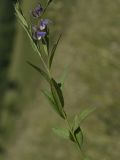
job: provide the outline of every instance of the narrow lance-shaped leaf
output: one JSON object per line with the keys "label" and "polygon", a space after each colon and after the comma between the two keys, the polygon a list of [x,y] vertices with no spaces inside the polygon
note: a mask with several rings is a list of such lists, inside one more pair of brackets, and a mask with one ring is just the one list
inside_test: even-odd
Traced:
{"label": "narrow lance-shaped leaf", "polygon": [[97,109],[94,107],[90,107],[92,108],[88,108],[86,109],[82,112],[78,114],[79,124],[84,120],[92,113]]}
{"label": "narrow lance-shaped leaf", "polygon": [[28,64],[42,75],[43,78],[48,82],[50,82],[50,80],[47,74],[45,73],[47,72],[45,72],[40,68],[28,61],[27,62]]}
{"label": "narrow lance-shaped leaf", "polygon": [[53,132],[59,136],[65,139],[69,139],[69,134],[70,136],[69,130],[64,128],[53,128]]}
{"label": "narrow lance-shaped leaf", "polygon": [[74,132],[80,125],[80,124],[79,120],[78,115],[76,115],[73,122],[73,128],[72,126],[73,130]]}
{"label": "narrow lance-shaped leaf", "polygon": [[[60,88],[60,87],[57,82],[53,79],[51,79],[51,87],[53,95],[54,96],[56,96],[56,100],[60,102],[58,103],[60,103],[62,108],[64,107],[64,100],[63,96],[62,91]],[[54,93],[55,93],[55,94],[54,95]]]}
{"label": "narrow lance-shaped leaf", "polygon": [[81,129],[80,126],[74,131],[74,135],[76,139],[76,141],[79,147],[81,148],[83,143],[83,134]]}
{"label": "narrow lance-shaped leaf", "polygon": [[64,100],[61,89],[60,88],[56,81],[53,79],[51,79],[51,91],[56,105],[63,116],[64,117],[63,109],[64,105]]}
{"label": "narrow lance-shaped leaf", "polygon": [[79,147],[81,148],[83,143],[83,137],[82,130],[81,130],[78,116],[76,115],[74,119],[74,122],[72,128],[74,136]]}
{"label": "narrow lance-shaped leaf", "polygon": [[43,44],[43,48],[46,55],[48,55],[48,52],[46,44]]}
{"label": "narrow lance-shaped leaf", "polygon": [[62,35],[63,34],[61,34],[58,39],[57,41],[53,46],[52,50],[50,54],[49,61],[49,68],[51,68],[51,67],[55,53],[56,50],[59,42]]}
{"label": "narrow lance-shaped leaf", "polygon": [[61,87],[65,86],[64,85],[64,83],[69,71],[68,69],[69,65],[67,65],[64,70],[60,78],[59,79],[60,88]]}
{"label": "narrow lance-shaped leaf", "polygon": [[49,5],[53,0],[48,0],[47,4]]}
{"label": "narrow lance-shaped leaf", "polygon": [[42,90],[42,92],[47,99],[50,104],[56,113],[58,113],[62,118],[63,116],[59,110],[59,109],[56,105],[53,98],[52,94],[48,91],[46,90]]}
{"label": "narrow lance-shaped leaf", "polygon": [[21,21],[24,26],[28,28],[28,25],[24,16],[23,15],[22,10],[21,10],[19,2],[18,1],[15,5],[15,9],[16,15],[20,21]]}

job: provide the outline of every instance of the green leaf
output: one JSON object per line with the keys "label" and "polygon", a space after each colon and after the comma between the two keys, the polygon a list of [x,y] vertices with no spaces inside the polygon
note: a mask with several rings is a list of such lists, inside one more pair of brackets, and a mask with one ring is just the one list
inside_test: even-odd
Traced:
{"label": "green leaf", "polygon": [[44,43],[43,46],[43,48],[46,55],[48,55],[48,52],[47,47]]}
{"label": "green leaf", "polygon": [[74,131],[74,135],[76,139],[77,143],[81,149],[83,142],[83,134],[81,129],[80,126]]}
{"label": "green leaf", "polygon": [[70,133],[69,138],[72,142],[76,143],[76,139],[75,141],[74,137],[72,133]]}
{"label": "green leaf", "polygon": [[46,80],[49,84],[50,80],[47,74],[40,68],[28,61],[27,62],[28,64],[42,75],[42,78],[43,76],[45,80]]}
{"label": "green leaf", "polygon": [[33,39],[28,28],[27,28],[19,21],[22,26],[26,32],[30,40],[33,50],[37,53],[38,53],[38,54],[41,58],[41,54],[39,50],[38,49],[38,48],[33,40]]}
{"label": "green leaf", "polygon": [[53,0],[48,0],[47,4],[49,5]]}
{"label": "green leaf", "polygon": [[51,88],[53,96],[58,104],[59,104],[59,107],[60,105],[62,109],[64,106],[64,100],[63,96],[62,91],[59,84],[52,78],[51,81]]}
{"label": "green leaf", "polygon": [[55,53],[56,50],[61,37],[61,35],[60,35],[57,41],[53,46],[52,50],[50,54],[49,61],[49,68],[51,68],[51,67]]}
{"label": "green leaf", "polygon": [[[44,95],[48,100],[50,104],[54,107],[55,107],[55,103],[53,98],[50,92],[46,90],[42,90],[42,92]],[[54,108],[55,110],[57,109],[55,108]]]}
{"label": "green leaf", "polygon": [[22,24],[27,28],[28,28],[28,25],[26,20],[24,16],[23,15],[22,10],[21,10],[19,2],[18,1],[15,5],[15,9],[16,15]]}
{"label": "green leaf", "polygon": [[68,129],[62,128],[53,128],[53,132],[59,136],[65,139],[69,139],[69,134],[70,134]]}
{"label": "green leaf", "polygon": [[53,95],[53,96],[56,100],[58,103],[59,105],[60,103],[60,105],[63,109],[64,105],[64,100],[62,92],[60,88],[60,86],[52,77],[51,82],[51,88]]}
{"label": "green leaf", "polygon": [[69,65],[67,65],[64,70],[59,80],[59,82],[61,85],[62,88],[64,84],[64,83],[69,71],[68,69]]}
{"label": "green leaf", "polygon": [[78,114],[79,123],[80,123],[84,120],[92,113],[97,109],[95,107],[91,107],[91,108],[86,109],[82,112]]}
{"label": "green leaf", "polygon": [[80,124],[79,119],[77,114],[74,119],[74,122],[72,128],[74,135],[74,136],[76,139],[76,141],[80,148],[81,148],[81,147],[83,143],[83,136],[82,131],[80,127]]}
{"label": "green leaf", "polygon": [[61,89],[60,88],[60,87],[54,79],[51,79],[51,91],[56,105],[63,116],[64,119],[63,106],[64,108],[64,100]]}
{"label": "green leaf", "polygon": [[79,120],[78,115],[76,115],[73,122],[73,128],[72,126],[73,130],[74,132],[80,125],[80,124]]}
{"label": "green leaf", "polygon": [[46,90],[42,90],[42,92],[47,99],[50,104],[53,108],[56,113],[58,113],[62,118],[63,116],[59,110],[59,109],[56,105],[53,98],[52,94],[48,91]]}

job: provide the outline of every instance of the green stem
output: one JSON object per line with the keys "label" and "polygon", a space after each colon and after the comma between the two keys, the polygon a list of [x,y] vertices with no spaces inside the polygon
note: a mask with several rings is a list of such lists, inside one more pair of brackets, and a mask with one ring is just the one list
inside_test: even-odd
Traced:
{"label": "green stem", "polygon": [[69,130],[72,135],[74,140],[79,148],[80,148],[77,142],[73,132],[72,129],[72,128],[68,120],[67,114],[66,114],[64,110],[65,121]]}
{"label": "green stem", "polygon": [[85,156],[78,143],[76,139],[72,130],[72,128],[68,120],[68,118],[64,110],[63,111],[65,117],[65,121],[68,128],[73,137],[74,140],[76,144],[78,149],[79,149],[80,152],[81,150],[82,159],[84,160],[86,156]]}
{"label": "green stem", "polygon": [[51,79],[51,74],[49,69],[43,59],[41,55],[39,50],[38,49],[37,47],[37,52],[39,56],[44,67],[47,72],[50,79]]}
{"label": "green stem", "polygon": [[[72,129],[72,128],[68,120],[68,117],[65,111],[64,110],[63,108],[63,112],[65,119],[65,120],[67,127],[71,134],[73,138],[75,143],[79,149],[79,152],[80,150],[82,154],[80,155],[82,155],[82,159],[84,160],[85,156],[80,147],[78,141],[77,141]],[[40,58],[44,67],[46,70],[50,79],[51,79],[52,75],[51,76],[51,71],[49,67],[49,66],[48,67],[41,55],[39,50],[38,49],[37,47],[37,51]],[[49,63],[47,64],[49,65]]]}

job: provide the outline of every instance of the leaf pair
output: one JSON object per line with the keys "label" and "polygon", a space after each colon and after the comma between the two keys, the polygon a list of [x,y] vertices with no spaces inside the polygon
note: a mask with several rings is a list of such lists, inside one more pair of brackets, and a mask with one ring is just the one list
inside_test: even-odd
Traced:
{"label": "leaf pair", "polygon": [[76,115],[74,119],[72,128],[74,136],[75,140],[76,138],[76,143],[78,144],[79,148],[81,148],[83,143],[83,135],[82,131],[80,127],[81,122],[87,118],[89,114],[90,114],[96,109],[94,108],[89,108],[85,110],[79,114]]}
{"label": "leaf pair", "polygon": [[28,64],[38,72],[39,72],[44,79],[49,83],[51,84],[51,90],[52,94],[47,91],[42,91],[42,92],[45,96],[49,102],[52,106],[55,111],[63,118],[64,118],[63,109],[64,105],[64,101],[61,89],[60,88],[56,81],[53,79],[50,80],[47,74],[39,67],[38,67],[30,62],[28,60],[27,62]]}
{"label": "leaf pair", "polygon": [[73,136],[72,134],[68,129],[64,128],[53,128],[53,132],[62,138],[67,139],[73,142],[78,144],[81,149],[81,146],[83,141],[83,137],[81,133],[81,130],[76,130],[74,134],[76,135]]}
{"label": "leaf pair", "polygon": [[42,92],[47,99],[48,101],[56,112],[64,119],[65,119],[65,114],[63,109],[64,105],[64,100],[62,92],[59,84],[53,79],[49,79],[49,77],[47,77],[47,76],[44,72],[40,70],[41,69],[37,67],[29,62],[28,64],[29,64],[35,69],[39,72],[40,72],[43,77],[49,82],[50,86],[51,92],[46,90],[42,90]]}
{"label": "leaf pair", "polygon": [[81,121],[82,121],[90,114],[96,109],[94,108],[90,108],[83,111],[83,112],[75,116],[72,126],[72,134],[68,129],[60,128],[54,128],[53,131],[58,135],[63,138],[68,139],[69,139],[77,144],[81,150],[81,148],[83,143],[83,134],[81,129],[80,126]]}
{"label": "leaf pair", "polygon": [[50,84],[51,89],[51,93],[50,93],[46,91],[42,91],[45,96],[53,107],[56,112],[63,118],[65,118],[65,115],[63,110],[64,104],[64,100],[62,92],[60,86],[54,79],[50,79],[47,73],[39,67],[35,65],[28,61],[27,62],[28,64],[38,72],[39,72],[44,79]]}
{"label": "leaf pair", "polygon": [[79,120],[77,114],[74,119],[74,121],[72,125],[72,130],[70,130],[63,128],[53,128],[53,131],[59,136],[63,138],[68,139],[72,141],[78,145],[80,149],[81,149],[83,142],[83,134],[81,129],[80,126]]}

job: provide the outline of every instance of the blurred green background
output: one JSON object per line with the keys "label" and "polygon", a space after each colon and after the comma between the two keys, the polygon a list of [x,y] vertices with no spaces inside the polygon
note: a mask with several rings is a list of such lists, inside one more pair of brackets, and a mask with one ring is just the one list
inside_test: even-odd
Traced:
{"label": "blurred green background", "polygon": [[[47,17],[53,21],[51,27],[52,41],[56,39],[58,33],[62,32],[63,35],[59,45],[52,70],[55,77],[58,78],[64,69],[66,65],[69,65],[69,73],[65,83],[64,92],[66,108],[71,118],[78,112],[90,107],[97,107],[97,110],[89,117],[85,121],[82,125],[82,127],[84,134],[84,144],[83,148],[85,153],[93,160],[120,160],[120,0],[54,0],[54,1],[48,10]],[[38,74],[31,68],[27,65],[26,60],[39,64],[39,60],[37,55],[33,51],[28,38],[22,28],[17,22],[14,13],[13,5],[16,0],[0,0],[0,160],[68,160],[80,160],[80,154],[70,142],[62,140],[53,133],[51,128],[58,125],[62,126],[63,123],[52,110],[41,93],[41,89],[46,87],[46,85]],[[28,21],[30,12],[38,1],[36,0],[21,0],[21,4],[25,15]],[[40,0],[43,5],[46,3],[46,0]]]}

